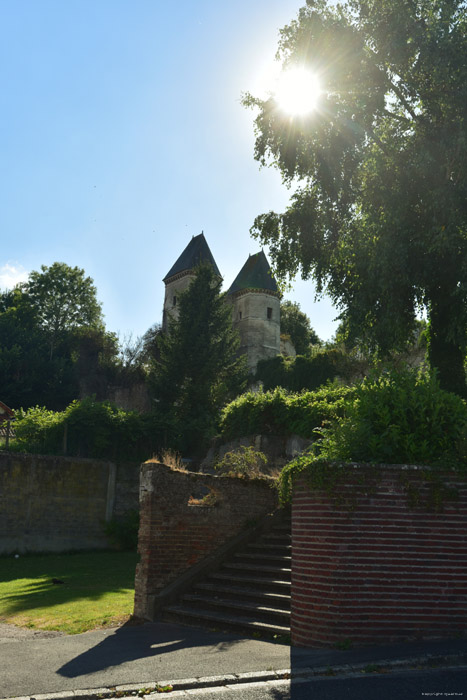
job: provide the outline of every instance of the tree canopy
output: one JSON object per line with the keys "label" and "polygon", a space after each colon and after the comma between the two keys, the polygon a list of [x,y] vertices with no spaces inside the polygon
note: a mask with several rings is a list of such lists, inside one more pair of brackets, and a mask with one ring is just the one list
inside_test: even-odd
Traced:
{"label": "tree canopy", "polygon": [[56,262],[49,267],[42,265],[41,272],[32,271],[25,286],[31,305],[35,308],[39,322],[54,337],[63,331],[85,326],[97,328],[102,326],[102,316],[101,307],[97,300],[96,289],[91,278],[85,276],[85,271],[77,267],[70,267],[66,263]]}
{"label": "tree canopy", "polygon": [[44,405],[51,409],[62,409],[83,392],[104,396],[110,379],[116,372],[117,341],[114,335],[105,331],[94,285],[91,279],[79,267],[72,268],[63,263],[54,263],[51,267],[42,266],[42,272],[31,272],[28,281],[12,290],[0,293],[0,385],[2,389],[2,399],[14,408]]}
{"label": "tree canopy", "polygon": [[314,111],[294,118],[282,112],[273,96],[263,101],[247,94],[243,103],[257,108],[255,157],[262,165],[270,162],[281,171],[285,184],[296,186],[285,213],[268,212],[257,217],[251,232],[269,247],[276,274],[285,277],[301,273],[302,278],[315,278],[319,292],[327,291],[340,310],[347,327],[365,335],[383,352],[403,344],[412,331],[417,312],[424,308],[429,322],[429,358],[444,388],[465,393],[464,359],[466,346],[467,300],[467,18],[465,1],[441,0],[348,0],[336,6],[325,0],[309,0],[292,22],[281,31],[278,55],[285,66],[305,66],[315,72],[322,90]]}
{"label": "tree canopy", "polygon": [[289,335],[297,353],[301,355],[307,354],[310,350],[310,345],[321,345],[321,340],[311,326],[310,320],[306,314],[301,310],[299,304],[288,300],[283,300],[280,306],[280,313],[281,333]]}
{"label": "tree canopy", "polygon": [[244,358],[238,356],[240,342],[238,334],[232,327],[231,306],[225,302],[225,295],[220,293],[221,281],[210,265],[198,267],[196,276],[186,291],[179,295],[177,302],[179,316],[171,319],[168,333],[158,335],[159,357],[154,361],[152,379],[154,394],[159,408],[171,414],[178,425],[182,436],[181,448],[192,453],[205,447],[205,441],[213,432],[220,408],[242,390],[246,384],[247,373]]}

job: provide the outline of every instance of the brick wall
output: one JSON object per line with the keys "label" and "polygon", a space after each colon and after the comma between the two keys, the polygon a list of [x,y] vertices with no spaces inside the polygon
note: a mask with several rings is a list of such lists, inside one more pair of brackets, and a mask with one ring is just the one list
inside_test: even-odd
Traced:
{"label": "brick wall", "polygon": [[[240,532],[277,507],[276,493],[267,482],[259,480],[251,481],[223,476],[174,471],[163,464],[147,463],[141,467],[139,548],[140,562],[137,567],[135,586],[135,616],[152,620],[155,599],[165,588]],[[217,500],[214,506],[189,505],[190,496],[199,499],[211,491]]]}
{"label": "brick wall", "polygon": [[[425,480],[421,468],[396,466],[378,467],[379,478],[373,480],[374,471],[363,465],[351,465],[349,469],[350,477],[345,485],[339,487],[334,495],[345,495],[350,501],[352,509],[335,505],[324,492],[310,491],[303,479],[297,482],[294,489],[292,513],[292,643],[297,646],[330,646],[348,640],[354,645],[421,639],[454,637],[465,633],[467,608],[467,483],[451,472],[442,475],[443,483],[457,490],[459,500],[449,500],[442,493],[443,512],[433,512],[433,499],[440,495],[440,491]],[[367,493],[358,483],[362,478],[374,488]],[[407,483],[412,503],[408,508]]]}
{"label": "brick wall", "polygon": [[129,510],[138,509],[139,481],[139,464],[115,464],[100,460],[9,453],[0,452],[0,555],[15,552],[59,551],[100,548],[109,546],[104,530],[104,522],[112,517],[121,517]]}

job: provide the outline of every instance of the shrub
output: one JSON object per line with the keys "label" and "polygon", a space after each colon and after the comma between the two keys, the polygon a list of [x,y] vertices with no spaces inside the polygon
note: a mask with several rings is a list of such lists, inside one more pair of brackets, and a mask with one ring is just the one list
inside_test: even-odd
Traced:
{"label": "shrub", "polygon": [[19,451],[43,453],[57,453],[57,445],[63,446],[63,421],[61,413],[49,410],[44,407],[37,406],[26,410],[20,409],[15,412],[15,420],[14,424],[15,434],[15,439],[10,444],[10,449]]}
{"label": "shrub", "polygon": [[286,358],[279,355],[275,357],[259,361],[257,368],[255,379],[262,382],[266,391],[281,387],[291,391],[315,390],[338,377],[349,380],[356,371],[358,363],[347,354],[337,349],[319,350],[312,355],[299,355],[295,358]]}
{"label": "shrub", "polygon": [[282,435],[297,434],[305,438],[311,438],[316,428],[342,414],[345,402],[353,393],[353,388],[329,385],[317,391],[292,394],[281,388],[268,392],[248,392],[242,395],[226,406],[221,415],[220,428],[223,437],[228,440],[251,434],[278,434]]}
{"label": "shrub", "polygon": [[259,477],[263,474],[263,469],[267,463],[267,458],[261,451],[257,451],[251,446],[247,447],[241,445],[237,450],[233,450],[225,454],[223,458],[216,463],[215,469],[220,471],[227,476],[236,476],[246,478],[252,478]]}
{"label": "shrub", "polygon": [[465,401],[456,395],[442,390],[435,376],[428,373],[406,370],[398,372],[390,372],[369,378],[356,388],[355,400],[347,406],[345,417],[325,432],[321,441],[317,443],[320,456],[327,459],[390,463],[408,463],[424,465],[448,464],[459,462],[459,454],[467,426],[467,407]]}
{"label": "shrub", "polygon": [[111,459],[120,461],[144,459],[167,444],[172,439],[171,427],[164,417],[155,413],[142,415],[132,411],[125,411],[106,401],[100,402],[91,397],[72,402],[64,411],[56,413],[40,407],[17,411],[15,425],[16,438],[12,445],[12,449],[24,452],[50,454],[61,454],[64,450],[64,439],[66,430],[66,454],[77,456]]}
{"label": "shrub", "polygon": [[104,525],[105,533],[114,546],[121,550],[129,550],[136,551],[138,543],[139,521],[140,523],[139,512],[136,510],[130,510],[122,518],[113,518]]}
{"label": "shrub", "polygon": [[465,471],[467,463],[467,403],[458,396],[442,390],[436,377],[426,372],[404,371],[389,372],[367,378],[355,389],[354,400],[346,404],[344,416],[321,431],[321,437],[312,446],[311,451],[288,464],[281,473],[280,486],[282,497],[285,501],[290,497],[292,477],[300,472],[308,470],[324,484],[329,482],[332,469],[327,466],[331,462],[358,462],[426,465],[431,467],[452,468]]}

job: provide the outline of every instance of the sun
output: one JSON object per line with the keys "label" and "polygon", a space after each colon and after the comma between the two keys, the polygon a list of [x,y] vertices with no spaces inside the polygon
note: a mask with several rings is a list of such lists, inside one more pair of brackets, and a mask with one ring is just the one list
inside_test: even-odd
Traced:
{"label": "sun", "polygon": [[312,72],[304,68],[296,67],[282,72],[278,79],[274,97],[280,109],[292,116],[299,116],[304,115],[312,111],[316,108],[321,91],[319,81],[316,75]]}

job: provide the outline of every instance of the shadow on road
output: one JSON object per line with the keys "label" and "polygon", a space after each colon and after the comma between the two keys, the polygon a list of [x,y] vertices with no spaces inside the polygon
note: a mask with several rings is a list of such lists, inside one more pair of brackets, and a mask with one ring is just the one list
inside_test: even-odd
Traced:
{"label": "shadow on road", "polygon": [[58,669],[57,673],[63,677],[72,678],[93,673],[128,662],[156,657],[164,654],[191,649],[195,647],[209,647],[214,648],[218,651],[225,651],[242,642],[241,638],[221,633],[207,632],[188,627],[182,627],[168,624],[135,626],[131,621],[113,632],[100,643],[76,657]]}

